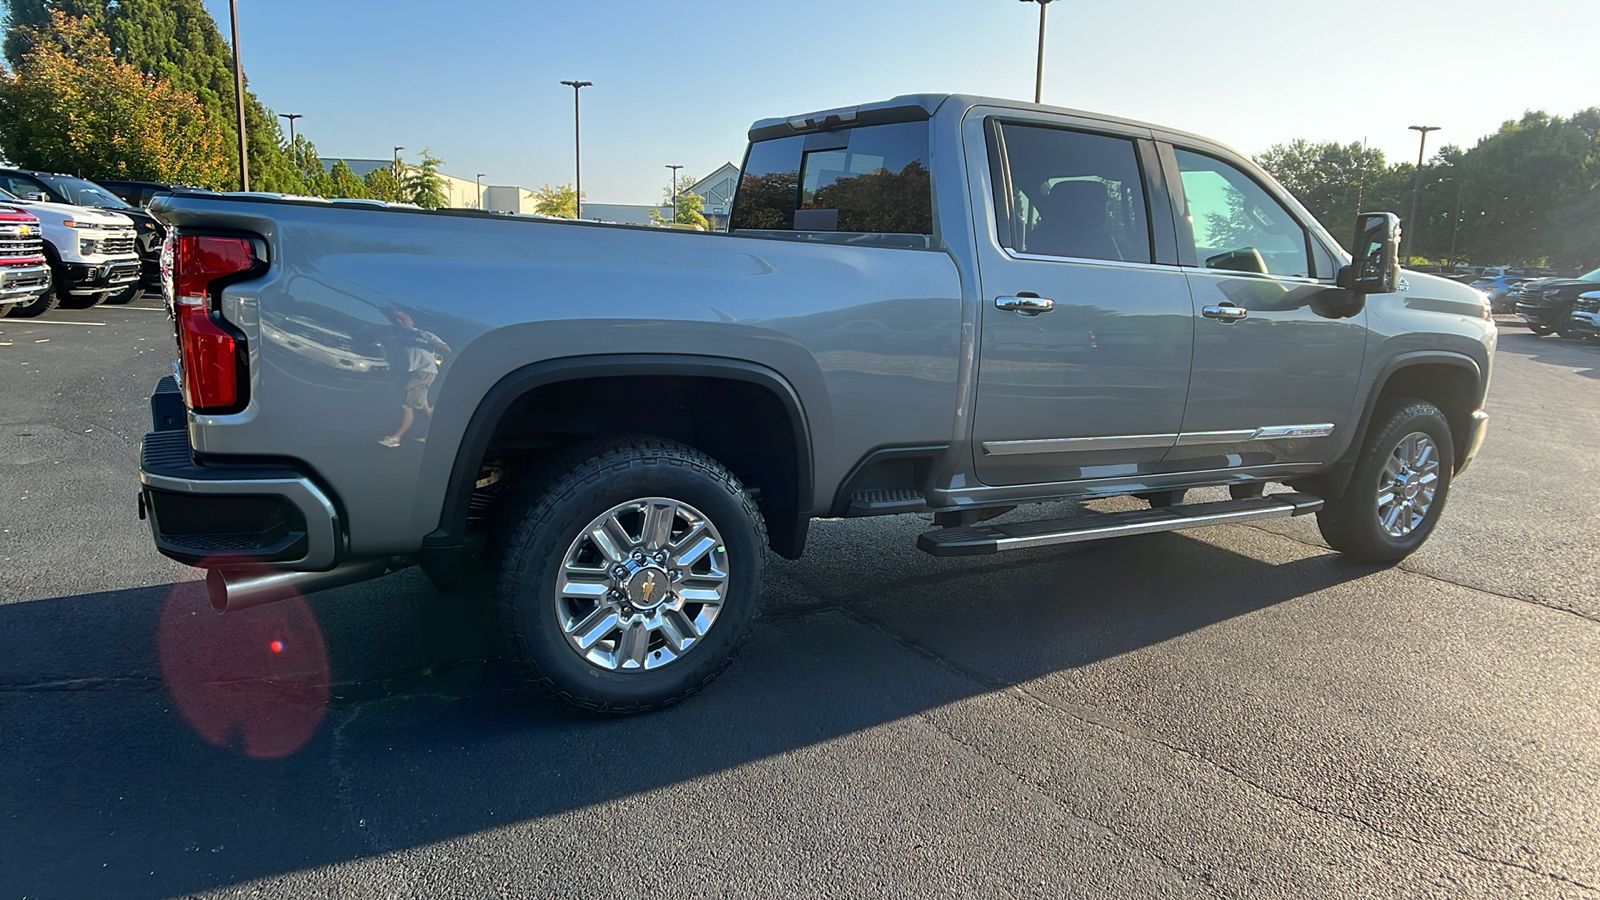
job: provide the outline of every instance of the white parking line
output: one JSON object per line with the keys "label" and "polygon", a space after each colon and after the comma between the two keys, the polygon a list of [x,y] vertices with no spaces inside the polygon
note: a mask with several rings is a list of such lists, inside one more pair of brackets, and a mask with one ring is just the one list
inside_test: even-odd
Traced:
{"label": "white parking line", "polygon": [[141,307],[125,306],[121,309],[127,310],[150,311],[155,311],[164,312],[166,311],[164,307]]}
{"label": "white parking line", "polygon": [[[106,326],[105,322],[86,322],[64,321],[42,320],[35,320],[24,324],[31,326],[32,325],[56,325],[79,326]],[[17,325],[23,325],[24,323],[18,321]]]}

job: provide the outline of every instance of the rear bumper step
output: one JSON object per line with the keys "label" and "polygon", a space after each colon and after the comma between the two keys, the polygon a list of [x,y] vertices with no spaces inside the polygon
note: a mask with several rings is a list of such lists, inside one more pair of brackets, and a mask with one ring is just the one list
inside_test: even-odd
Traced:
{"label": "rear bumper step", "polygon": [[987,555],[1006,551],[1132,535],[1155,533],[1232,522],[1303,515],[1317,511],[1324,504],[1321,498],[1299,493],[1281,493],[1263,497],[1107,513],[1094,513],[1042,521],[976,525],[938,529],[923,533],[918,540],[919,549],[936,556]]}

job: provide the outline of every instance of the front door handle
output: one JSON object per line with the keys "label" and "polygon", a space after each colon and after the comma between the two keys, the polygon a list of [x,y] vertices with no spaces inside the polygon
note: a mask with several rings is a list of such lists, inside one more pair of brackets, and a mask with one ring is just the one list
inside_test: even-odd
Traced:
{"label": "front door handle", "polygon": [[1248,314],[1248,310],[1230,303],[1225,302],[1219,305],[1203,307],[1202,313],[1205,317],[1219,319],[1226,323],[1230,323],[1246,317]]}
{"label": "front door handle", "polygon": [[1027,292],[1023,292],[1015,296],[1000,296],[995,299],[995,305],[997,309],[1014,311],[1027,316],[1034,316],[1054,309],[1055,303],[1053,299],[1043,297]]}

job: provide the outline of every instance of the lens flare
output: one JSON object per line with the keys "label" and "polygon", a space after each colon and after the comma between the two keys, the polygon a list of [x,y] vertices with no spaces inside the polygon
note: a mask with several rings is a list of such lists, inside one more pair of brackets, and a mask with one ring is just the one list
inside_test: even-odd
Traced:
{"label": "lens flare", "polygon": [[175,584],[164,608],[156,637],[162,677],[178,711],[203,739],[216,746],[232,748],[253,759],[283,758],[297,752],[313,738],[324,717],[329,696],[330,677],[326,646],[314,612],[301,596],[229,613],[216,613],[209,603],[204,582],[196,581]]}

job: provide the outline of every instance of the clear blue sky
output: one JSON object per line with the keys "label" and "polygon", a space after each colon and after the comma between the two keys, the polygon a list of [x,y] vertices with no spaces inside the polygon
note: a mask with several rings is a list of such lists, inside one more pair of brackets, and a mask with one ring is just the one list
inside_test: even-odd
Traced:
{"label": "clear blue sky", "polygon": [[[667,182],[669,162],[699,176],[740,156],[752,120],[922,92],[963,92],[1031,99],[1038,7],[1013,0],[656,0],[479,0],[363,2],[344,0],[239,0],[244,63],[253,91],[275,111],[304,113],[298,125],[326,156],[387,157],[394,145],[432,149],[451,174],[497,184],[561,183],[572,180],[572,93],[560,79],[594,81],[583,93],[584,193],[595,202],[655,202]],[[1204,134],[1251,153],[1292,137],[1370,142],[1393,158],[1415,158],[1412,123],[1444,126],[1429,142],[1470,144],[1530,107],[1563,114],[1600,103],[1600,8],[1591,0],[1055,0],[1050,7],[1044,97],[1047,103],[1144,119]],[[206,0],[227,36],[227,0]]]}

